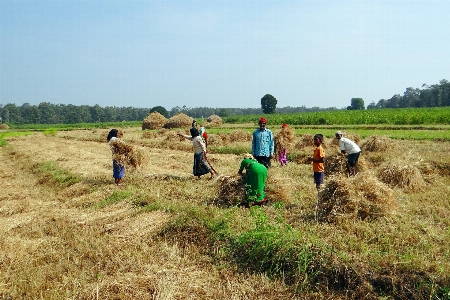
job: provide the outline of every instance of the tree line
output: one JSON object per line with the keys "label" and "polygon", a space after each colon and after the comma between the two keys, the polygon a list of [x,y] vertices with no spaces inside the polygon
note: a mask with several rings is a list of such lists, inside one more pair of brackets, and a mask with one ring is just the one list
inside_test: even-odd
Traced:
{"label": "tree line", "polygon": [[[143,121],[152,111],[157,111],[169,118],[181,112],[193,118],[207,118],[214,114],[222,117],[260,114],[265,113],[281,113],[315,112],[339,110],[335,107],[323,108],[316,107],[308,108],[304,106],[276,108],[277,100],[271,94],[266,94],[261,100],[261,108],[222,108],[200,107],[191,108],[185,106],[181,107],[177,106],[168,111],[162,105],[151,108],[117,107],[102,107],[97,104],[93,106],[85,105],[78,106],[74,105],[54,104],[47,102],[43,102],[38,105],[32,105],[25,103],[20,106],[13,104],[0,105],[0,122],[18,125],[23,124],[65,124],[134,121]],[[450,82],[444,79],[432,86],[424,84],[421,89],[408,87],[403,95],[397,94],[389,99],[381,99],[377,103],[373,102],[368,105],[366,109],[419,107],[429,107],[450,106]],[[364,102],[362,98],[351,98],[351,105],[345,109],[352,110],[364,109]]]}
{"label": "tree line", "polygon": [[438,84],[432,85],[423,84],[422,89],[409,87],[406,90],[403,95],[396,94],[389,99],[382,99],[378,101],[378,103],[373,102],[368,105],[366,109],[393,108],[422,107],[435,107],[450,106],[450,81],[443,79]]}

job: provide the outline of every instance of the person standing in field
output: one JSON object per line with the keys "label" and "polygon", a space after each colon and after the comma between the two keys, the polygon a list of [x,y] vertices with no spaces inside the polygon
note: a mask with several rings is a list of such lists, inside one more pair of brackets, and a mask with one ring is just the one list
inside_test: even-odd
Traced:
{"label": "person standing in field", "polygon": [[313,157],[309,157],[307,161],[312,162],[313,166],[314,178],[314,182],[316,186],[316,189],[319,190],[323,183],[324,179],[324,160],[325,154],[324,150],[322,146],[323,140],[323,135],[321,134],[316,134],[313,139],[314,144],[316,147],[315,151],[314,149]]}
{"label": "person standing in field", "polygon": [[281,131],[276,134],[274,138],[275,144],[275,151],[277,158],[278,162],[280,162],[281,166],[286,165],[287,165],[287,152],[288,148],[292,143],[294,139],[294,133],[290,127],[286,124],[282,124]]}
{"label": "person standing in field", "polygon": [[266,167],[255,160],[251,154],[245,154],[243,159],[241,162],[238,174],[243,175],[244,168],[246,171],[244,180],[245,184],[246,192],[247,199],[249,206],[261,205],[267,202],[266,194],[264,190],[268,172]]}
{"label": "person standing in field", "polygon": [[214,179],[217,173],[208,161],[206,155],[206,146],[203,140],[200,136],[199,132],[194,126],[190,130],[191,136],[187,135],[179,134],[177,135],[192,141],[194,149],[193,175],[199,178],[203,175],[210,173],[211,175],[210,179]]}
{"label": "person standing in field", "polygon": [[339,141],[340,149],[342,154],[347,155],[347,160],[346,167],[348,172],[348,176],[352,176],[356,175],[356,168],[361,151],[360,147],[354,142],[347,138],[343,137],[343,133],[341,131],[337,131],[335,135],[336,139]]}
{"label": "person standing in field", "polygon": [[256,160],[267,168],[271,167],[271,158],[274,154],[274,138],[272,132],[268,129],[266,127],[267,120],[264,117],[259,120],[259,129],[254,130],[252,137],[252,153],[251,153]]}
{"label": "person standing in field", "polygon": [[207,134],[204,126],[201,126],[200,129],[200,135],[203,139],[205,144],[206,149],[208,146],[208,136]]}
{"label": "person standing in field", "polygon": [[122,136],[122,132],[116,129],[111,129],[107,137],[107,141],[110,146],[112,152],[113,158],[113,177],[117,186],[120,186],[120,183],[125,173],[125,166],[116,160],[114,158],[115,151],[114,150],[114,144],[117,143],[125,143],[123,142],[125,141],[121,140]]}

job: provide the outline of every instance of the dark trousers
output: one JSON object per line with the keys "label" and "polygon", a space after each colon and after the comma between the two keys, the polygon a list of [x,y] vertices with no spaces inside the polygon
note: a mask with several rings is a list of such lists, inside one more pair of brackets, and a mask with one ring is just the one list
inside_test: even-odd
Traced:
{"label": "dark trousers", "polygon": [[258,162],[262,164],[267,168],[269,168],[271,165],[271,159],[270,157],[262,156],[256,156],[255,158]]}

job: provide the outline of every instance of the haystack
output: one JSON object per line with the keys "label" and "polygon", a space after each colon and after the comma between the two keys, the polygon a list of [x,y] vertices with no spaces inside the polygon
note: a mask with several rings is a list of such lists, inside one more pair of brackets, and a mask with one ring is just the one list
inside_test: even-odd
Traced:
{"label": "haystack", "polygon": [[190,128],[192,125],[193,118],[190,117],[181,112],[180,113],[172,117],[165,123],[163,127],[167,129],[176,128]]}
{"label": "haystack", "polygon": [[209,127],[218,127],[222,126],[222,118],[219,116],[214,114],[207,118],[207,122],[206,126]]}
{"label": "haystack", "polygon": [[121,165],[130,166],[136,168],[141,165],[143,160],[143,154],[139,151],[133,146],[126,143],[122,139],[117,139],[110,144],[112,152],[112,158]]}
{"label": "haystack", "polygon": [[161,128],[167,123],[167,119],[161,114],[159,112],[155,111],[148,115],[143,121],[142,126],[142,130],[149,129],[154,130],[152,129],[157,129]]}
{"label": "haystack", "polygon": [[7,130],[5,129],[9,129],[9,126],[6,124],[4,123],[0,125],[0,129]]}
{"label": "haystack", "polygon": [[385,152],[394,148],[395,144],[393,140],[388,137],[384,136],[369,136],[364,143],[361,148],[363,151],[372,152]]}
{"label": "haystack", "polygon": [[315,137],[311,134],[303,134],[295,145],[294,148],[299,150],[308,147],[314,147],[313,137]]}
{"label": "haystack", "polygon": [[409,164],[405,161],[392,161],[381,167],[378,173],[378,178],[383,182],[393,187],[398,187],[402,189],[406,192],[412,192],[420,190],[427,185],[420,171],[417,166]]}
{"label": "haystack", "polygon": [[318,195],[317,216],[318,221],[323,222],[335,222],[342,219],[360,219],[365,220],[366,218],[373,219],[391,214],[396,213],[397,209],[397,202],[392,190],[384,184],[378,181],[373,175],[366,173],[350,178],[346,178],[342,176],[331,176],[328,180],[324,188],[320,190]]}
{"label": "haystack", "polygon": [[229,206],[244,205],[246,202],[246,195],[244,179],[241,175],[234,175],[230,176],[219,177],[218,182],[219,180],[219,189],[217,195],[214,200],[214,204],[220,206],[231,207]]}

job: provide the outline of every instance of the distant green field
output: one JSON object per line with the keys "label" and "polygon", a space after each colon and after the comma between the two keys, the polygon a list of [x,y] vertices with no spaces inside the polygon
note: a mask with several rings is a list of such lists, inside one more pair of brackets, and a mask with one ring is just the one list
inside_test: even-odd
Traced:
{"label": "distant green field", "polygon": [[[278,114],[264,115],[268,120],[268,124],[278,124],[287,123],[291,125],[378,125],[382,124],[399,125],[449,124],[450,124],[450,107],[436,107],[432,108],[415,108],[393,109],[383,109],[361,110],[356,111],[352,110],[341,110],[318,112],[311,112],[288,114]],[[247,123],[256,122],[262,115],[243,115],[241,116],[232,116],[224,118],[224,123]]]}

